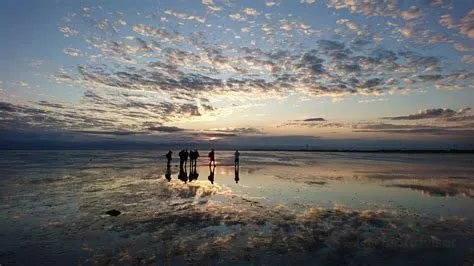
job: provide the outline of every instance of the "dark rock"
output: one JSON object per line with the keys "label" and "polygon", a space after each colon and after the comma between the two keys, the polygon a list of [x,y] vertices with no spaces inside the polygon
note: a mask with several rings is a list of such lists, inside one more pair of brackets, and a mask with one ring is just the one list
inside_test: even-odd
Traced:
{"label": "dark rock", "polygon": [[117,216],[121,214],[121,212],[117,210],[113,209],[108,211],[105,213],[111,216]]}

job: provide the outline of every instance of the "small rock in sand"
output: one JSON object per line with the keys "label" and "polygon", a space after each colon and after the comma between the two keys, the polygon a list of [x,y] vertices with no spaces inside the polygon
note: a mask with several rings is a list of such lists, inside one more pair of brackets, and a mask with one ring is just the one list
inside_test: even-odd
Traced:
{"label": "small rock in sand", "polygon": [[117,216],[121,214],[121,212],[117,210],[113,209],[108,211],[105,213],[111,216]]}

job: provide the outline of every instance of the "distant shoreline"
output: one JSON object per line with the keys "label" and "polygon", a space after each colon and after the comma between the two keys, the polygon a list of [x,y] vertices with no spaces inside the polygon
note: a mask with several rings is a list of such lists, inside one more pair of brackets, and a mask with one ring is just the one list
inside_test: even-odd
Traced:
{"label": "distant shoreline", "polygon": [[410,150],[388,149],[366,150],[337,149],[314,149],[316,150],[298,149],[293,150],[291,149],[249,149],[246,151],[280,151],[303,152],[329,152],[352,153],[412,153],[416,154],[431,153],[455,153],[470,154],[474,154],[474,150],[457,150],[453,149],[449,150],[422,150],[418,149],[414,150]]}
{"label": "distant shoreline", "polygon": [[[414,154],[474,154],[474,149],[468,150],[461,150],[455,149],[445,150],[415,149],[411,150],[397,149],[381,149],[367,150],[345,149],[313,149],[315,150],[307,149],[275,149],[267,148],[252,149],[240,148],[236,147],[241,151],[253,151],[260,152],[258,151],[269,152],[301,152],[324,153],[330,152],[337,153],[391,153]],[[0,149],[0,152],[5,151],[143,151],[151,151],[149,150],[164,151],[170,148],[144,148],[136,148],[114,149],[103,149],[85,148],[81,149],[55,148],[33,149],[13,149],[15,148],[10,149],[6,148],[7,149]],[[222,149],[217,149],[215,150],[228,151],[232,151],[235,149],[226,148]],[[205,147],[198,150],[207,150]]]}

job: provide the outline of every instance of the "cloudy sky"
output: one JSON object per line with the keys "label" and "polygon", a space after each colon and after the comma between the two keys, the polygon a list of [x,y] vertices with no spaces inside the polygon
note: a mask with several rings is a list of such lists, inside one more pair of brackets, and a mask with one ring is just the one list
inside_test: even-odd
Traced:
{"label": "cloudy sky", "polygon": [[19,0],[0,2],[0,36],[0,131],[11,136],[28,133],[68,135],[78,139],[108,138],[169,142],[190,139],[197,142],[208,142],[260,144],[265,141],[298,145],[315,141],[357,140],[383,143],[389,141],[428,141],[453,145],[472,145],[474,141],[474,45],[474,3],[470,0],[210,0],[98,0],[94,1],[50,0]]}

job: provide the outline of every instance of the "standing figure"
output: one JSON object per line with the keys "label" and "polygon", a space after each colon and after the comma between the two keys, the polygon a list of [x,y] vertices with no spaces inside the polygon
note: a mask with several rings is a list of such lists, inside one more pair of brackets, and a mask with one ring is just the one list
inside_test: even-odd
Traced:
{"label": "standing figure", "polygon": [[190,164],[190,168],[192,168],[194,163],[192,162],[194,162],[195,154],[193,150],[190,150],[189,153]]}
{"label": "standing figure", "polygon": [[194,151],[194,164],[196,168],[197,162],[197,160],[200,155],[199,154],[198,150],[196,148]]}
{"label": "standing figure", "polygon": [[179,155],[180,161],[180,168],[182,168],[184,163],[184,150],[181,150],[178,155]]}
{"label": "standing figure", "polygon": [[170,149],[166,155],[165,155],[167,159],[167,166],[169,166],[171,162],[172,158],[172,152]]}
{"label": "standing figure", "polygon": [[209,166],[211,166],[213,162],[214,168],[216,165],[215,160],[215,156],[214,149],[212,149],[210,153],[208,155],[209,159],[210,157]]}
{"label": "standing figure", "polygon": [[187,167],[187,163],[189,154],[188,150],[185,150],[183,154],[184,163],[185,167]]}
{"label": "standing figure", "polygon": [[235,152],[235,157],[234,166],[237,167],[239,166],[239,161],[240,153],[237,149]]}

